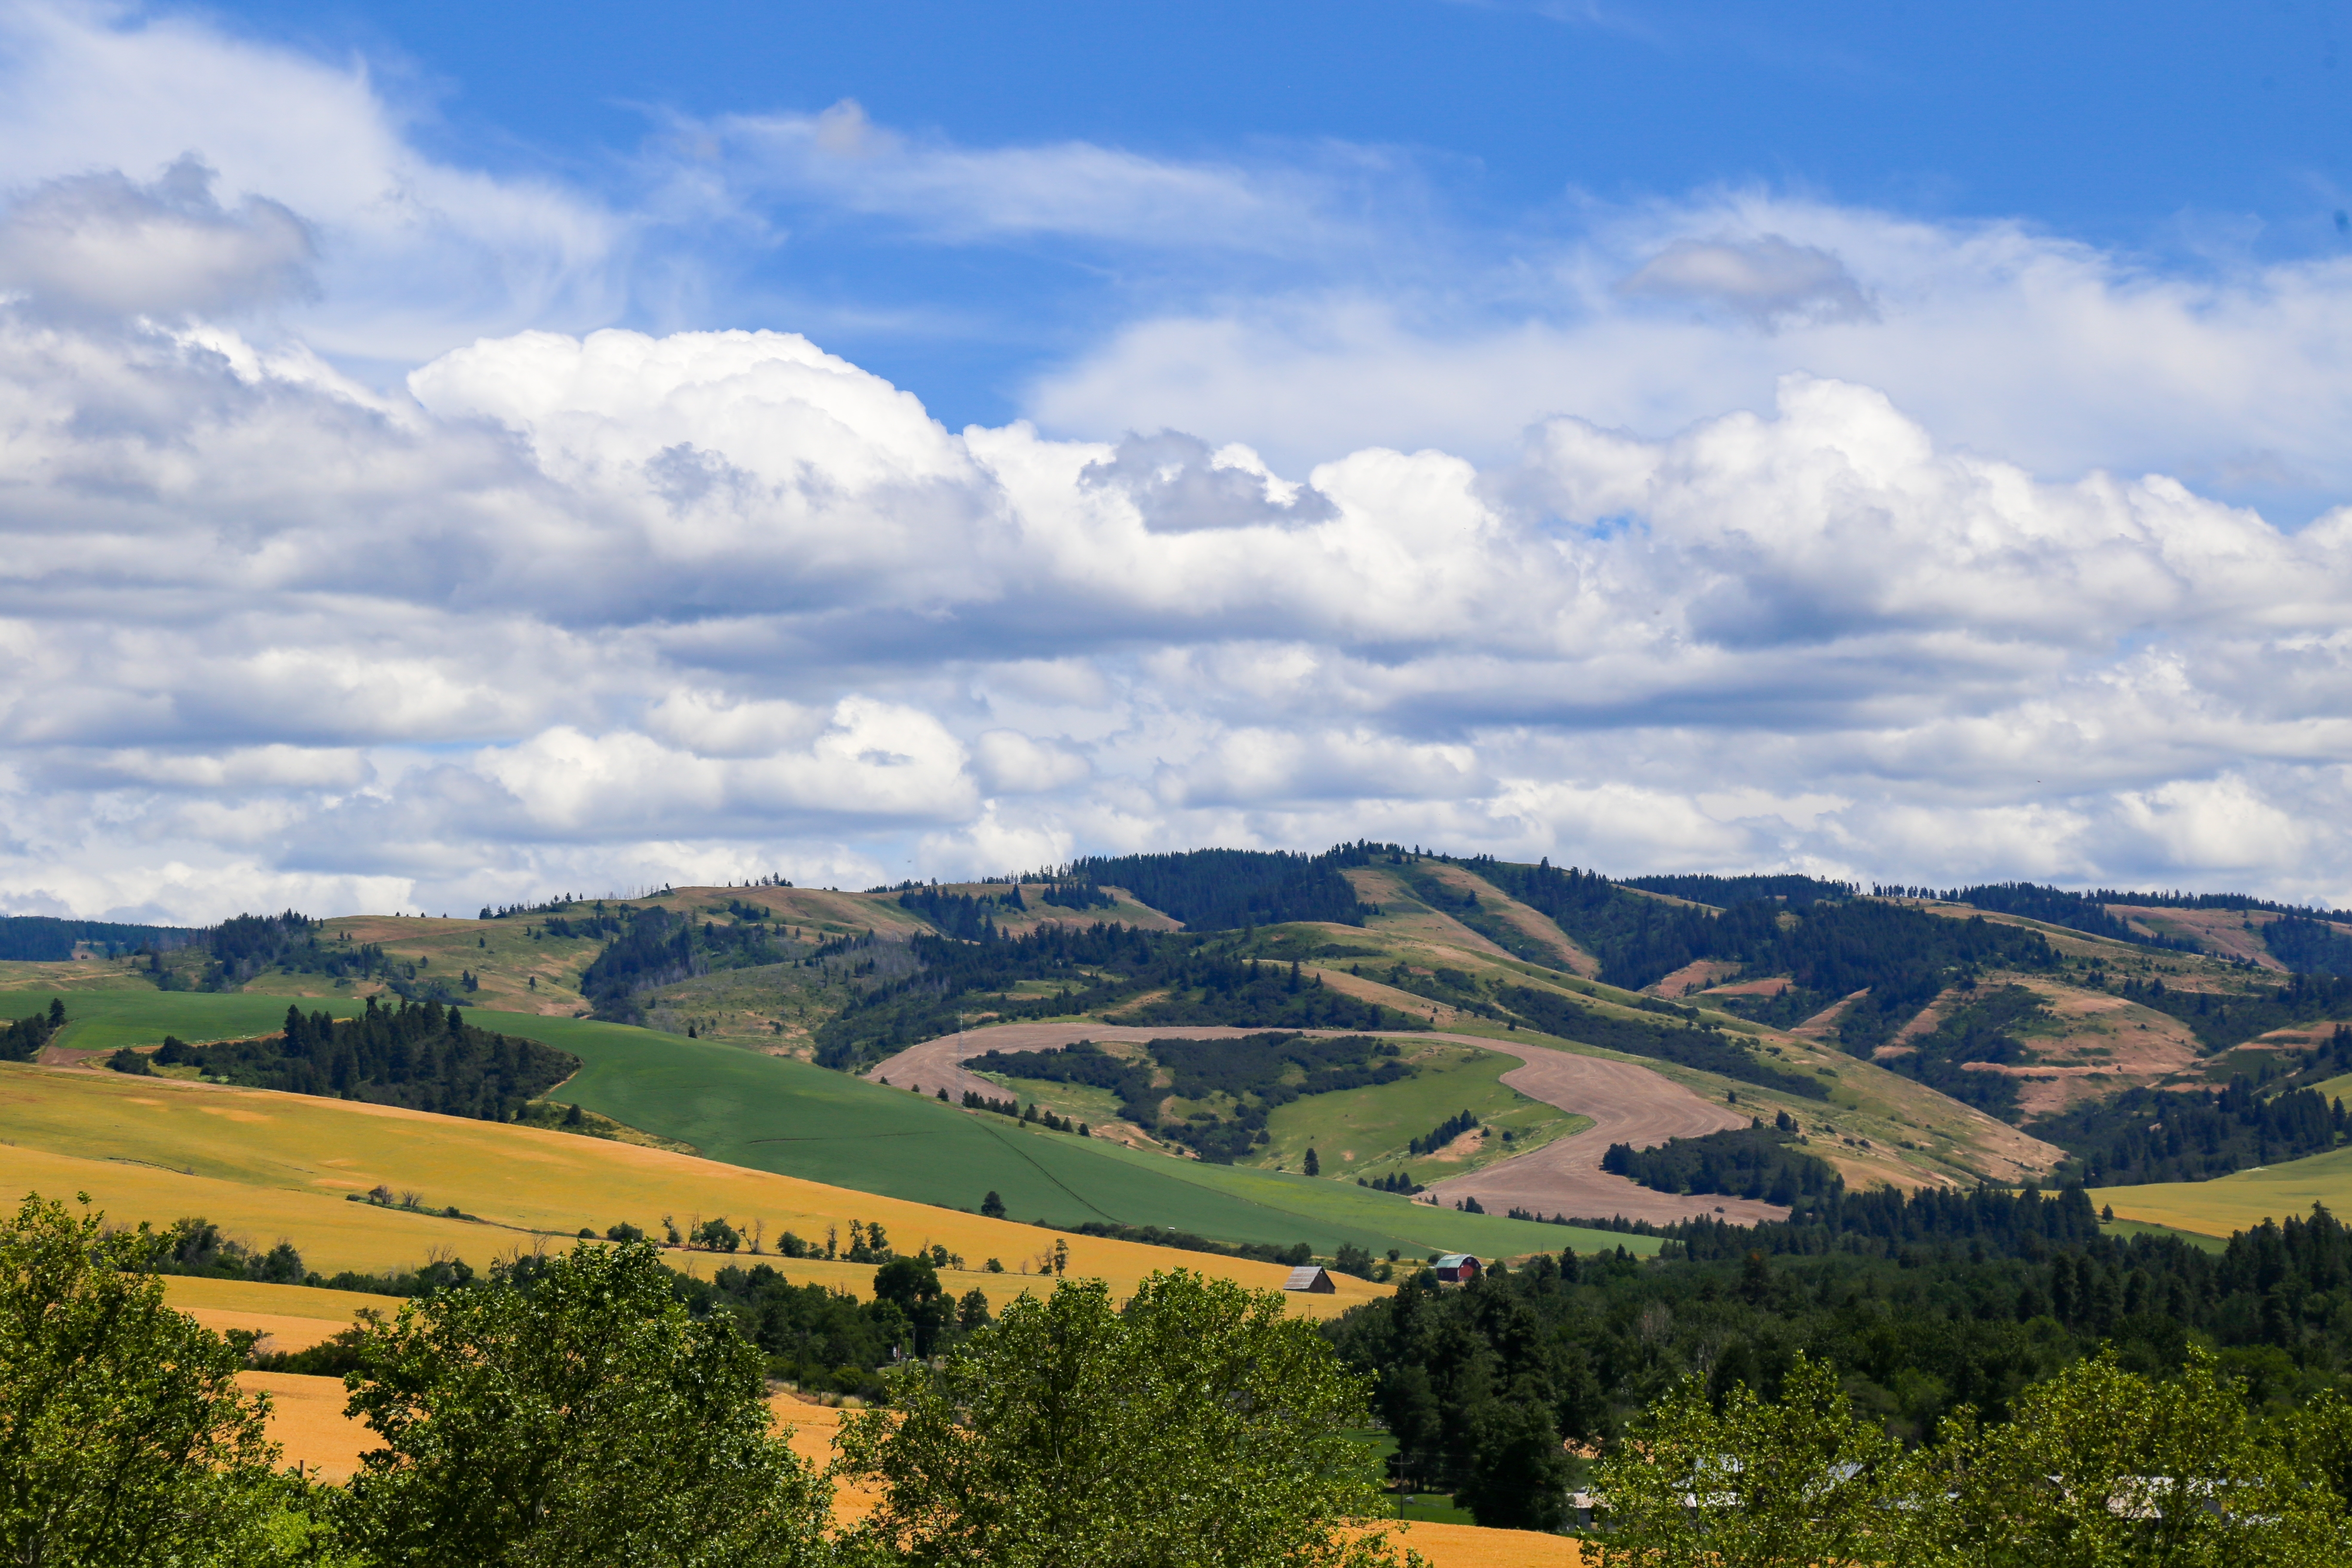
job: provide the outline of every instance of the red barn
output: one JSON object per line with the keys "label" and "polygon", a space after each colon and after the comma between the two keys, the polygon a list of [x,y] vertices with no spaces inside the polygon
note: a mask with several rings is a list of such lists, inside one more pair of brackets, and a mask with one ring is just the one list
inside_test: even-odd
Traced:
{"label": "red barn", "polygon": [[1440,1283],[1466,1284],[1474,1281],[1479,1277],[1481,1266],[1475,1256],[1465,1254],[1450,1254],[1440,1257],[1430,1267]]}

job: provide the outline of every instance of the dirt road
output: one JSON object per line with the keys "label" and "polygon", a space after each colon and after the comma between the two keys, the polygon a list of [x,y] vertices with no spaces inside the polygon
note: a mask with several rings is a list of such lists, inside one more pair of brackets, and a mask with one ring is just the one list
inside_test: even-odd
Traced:
{"label": "dirt road", "polygon": [[[1433,1033],[1394,1037],[1446,1040],[1517,1057],[1523,1065],[1503,1074],[1502,1081],[1524,1095],[1592,1119],[1593,1127],[1530,1152],[1433,1184],[1429,1192],[1449,1206],[1467,1195],[1496,1215],[1513,1207],[1577,1217],[1645,1219],[1656,1224],[1713,1214],[1739,1225],[1786,1217],[1787,1210],[1763,1202],[1715,1194],[1685,1196],[1655,1192],[1600,1170],[1607,1146],[1622,1142],[1641,1148],[1748,1123],[1746,1115],[1708,1100],[1641,1066],[1481,1036]],[[1027,1023],[961,1032],[908,1047],[863,1075],[901,1089],[919,1085],[927,1095],[944,1086],[954,1101],[968,1090],[996,1098],[1004,1089],[962,1068],[963,1060],[989,1050],[1056,1049],[1078,1038],[1139,1040],[1159,1037],[1209,1037],[1265,1032],[1235,1027],[1127,1027],[1098,1024]]]}

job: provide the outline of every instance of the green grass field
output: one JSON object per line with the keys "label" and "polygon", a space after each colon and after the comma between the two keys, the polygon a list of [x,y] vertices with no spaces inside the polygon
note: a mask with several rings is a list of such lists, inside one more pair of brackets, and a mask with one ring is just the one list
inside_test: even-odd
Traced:
{"label": "green grass field", "polygon": [[[1267,1121],[1271,1142],[1244,1163],[1255,1168],[1298,1170],[1307,1149],[1315,1149],[1324,1176],[1382,1175],[1402,1168],[1423,1183],[1471,1171],[1591,1126],[1591,1120],[1524,1096],[1500,1082],[1501,1075],[1519,1065],[1517,1058],[1469,1047],[1407,1040],[1402,1042],[1421,1070],[1412,1078],[1392,1084],[1304,1098],[1275,1110]],[[1022,1102],[1097,1126],[1117,1118],[1118,1100],[1110,1091],[1083,1085],[983,1074]],[[1410,1142],[1465,1109],[1497,1131],[1480,1152],[1463,1160],[1435,1161],[1410,1157]],[[1229,1114],[1230,1105],[1212,1108]]]}
{"label": "green grass field", "polygon": [[2346,1074],[2326,1080],[2312,1087],[2329,1101],[2352,1097],[2352,1074]]}
{"label": "green grass field", "polygon": [[710,1159],[919,1202],[975,1210],[988,1190],[1000,1193],[1013,1217],[1073,1225],[1092,1220],[1167,1226],[1231,1242],[1307,1243],[1325,1255],[1347,1242],[1378,1252],[1462,1249],[1492,1256],[1625,1244],[1633,1251],[1654,1251],[1654,1241],[1442,1210],[1339,1182],[1186,1161],[1126,1150],[1104,1141],[1039,1131],[798,1062],[735,1047],[590,1021],[476,1012],[478,1026],[539,1039],[582,1057],[584,1070],[550,1096],[694,1145]]}
{"label": "green grass field", "polygon": [[2103,1222],[2102,1229],[2105,1234],[2118,1238],[2127,1238],[2143,1235],[2158,1237],[2178,1237],[2202,1251],[2217,1253],[2226,1250],[2226,1239],[2191,1231],[2187,1231],[2143,1221],[2118,1218],[2110,1222]]}
{"label": "green grass field", "polygon": [[[128,977],[120,987],[42,992],[37,989],[0,994],[0,1017],[12,1018],[46,1009],[50,994],[61,995],[68,1008],[68,1023],[53,1042],[61,1047],[88,1050],[160,1044],[168,1033],[194,1044],[275,1033],[283,1023],[289,998],[246,994],[166,993]],[[346,996],[302,1000],[304,1012],[323,1010],[340,1017],[356,1015],[364,1004]]]}
{"label": "green grass field", "polygon": [[2137,1221],[2210,1237],[2222,1237],[2257,1226],[2264,1219],[2305,1215],[2318,1203],[2340,1216],[2352,1212],[2352,1146],[2200,1183],[2177,1183],[2096,1189],[2091,1194],[2094,1203],[2112,1205],[2119,1220]]}
{"label": "green grass field", "polygon": [[[1504,1073],[1520,1065],[1517,1058],[1466,1047],[1433,1046],[1423,1050],[1416,1076],[1390,1085],[1300,1099],[1276,1110],[1267,1119],[1272,1141],[1256,1163],[1297,1169],[1307,1148],[1317,1150],[1320,1169],[1330,1176],[1382,1175],[1401,1168],[1423,1183],[1460,1173],[1591,1126],[1591,1121],[1520,1094],[1499,1081]],[[1498,1130],[1483,1154],[1468,1160],[1440,1162],[1409,1157],[1409,1143],[1463,1110]],[[1514,1135],[1507,1145],[1499,1134],[1506,1130]]]}

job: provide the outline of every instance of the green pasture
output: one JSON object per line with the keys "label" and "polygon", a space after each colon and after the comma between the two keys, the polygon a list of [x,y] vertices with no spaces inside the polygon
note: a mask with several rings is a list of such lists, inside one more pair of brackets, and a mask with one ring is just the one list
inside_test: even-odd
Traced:
{"label": "green pasture", "polygon": [[541,1040],[582,1057],[584,1069],[549,1096],[693,1145],[712,1159],[912,1201],[976,1210],[988,1190],[1000,1193],[1012,1218],[1074,1225],[1094,1220],[1171,1227],[1231,1242],[1307,1243],[1327,1257],[1344,1242],[1379,1252],[1463,1249],[1490,1256],[1626,1244],[1631,1251],[1655,1251],[1655,1241],[1443,1210],[1339,1182],[1185,1161],[1033,1129],[798,1062],[728,1046],[591,1021],[477,1011],[478,1026]]}
{"label": "green pasture", "polygon": [[[158,991],[144,982],[129,977],[121,987],[57,992],[66,1002],[68,1022],[53,1042],[61,1047],[87,1050],[157,1045],[169,1034],[194,1044],[274,1033],[282,1026],[289,998],[237,993],[220,994]],[[29,990],[0,994],[0,1017],[14,1017],[47,1008],[50,993]],[[305,998],[299,1004],[305,1012],[323,1010],[335,1016],[351,1016],[364,1005],[352,997]]]}
{"label": "green pasture", "polygon": [[2206,1237],[2221,1237],[2259,1226],[2263,1220],[2307,1215],[2316,1204],[2339,1215],[2352,1214],[2352,1146],[2200,1182],[2158,1184],[2095,1189],[2090,1194],[2095,1204],[2112,1206],[2119,1221],[2135,1221]]}
{"label": "green pasture", "polygon": [[2119,1218],[2101,1224],[2103,1232],[2120,1240],[2145,1235],[2160,1238],[2177,1237],[2200,1250],[2218,1254],[2226,1250],[2227,1243],[2224,1238],[2147,1222]]}
{"label": "green pasture", "polygon": [[1098,1126],[1118,1120],[1119,1100],[1111,1091],[1088,1085],[1021,1078],[1005,1074],[978,1073],[974,1074],[1003,1087],[1007,1095],[1024,1105],[1033,1104],[1073,1120]]}
{"label": "green pasture", "polygon": [[[1272,1142],[1255,1163],[1296,1169],[1308,1148],[1317,1150],[1320,1169],[1328,1175],[1349,1178],[1409,1167],[1417,1181],[1463,1173],[1507,1153],[1518,1153],[1591,1125],[1591,1121],[1520,1094],[1499,1081],[1502,1074],[1521,1065],[1516,1058],[1459,1045],[1427,1047],[1415,1076],[1391,1084],[1303,1098],[1276,1110],[1267,1120]],[[1410,1142],[1464,1110],[1496,1130],[1485,1158],[1446,1163],[1412,1159],[1407,1153]],[[1507,1145],[1499,1134],[1506,1130],[1514,1135]]]}
{"label": "green pasture", "polygon": [[2316,1091],[2332,1103],[2336,1100],[2352,1097],[2352,1073],[2336,1077],[2312,1086]]}

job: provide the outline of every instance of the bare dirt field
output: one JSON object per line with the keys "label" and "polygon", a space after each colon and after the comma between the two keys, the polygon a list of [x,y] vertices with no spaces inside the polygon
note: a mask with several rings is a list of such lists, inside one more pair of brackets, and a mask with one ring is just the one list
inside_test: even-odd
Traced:
{"label": "bare dirt field", "polygon": [[1825,1040],[1835,1028],[1840,1016],[1848,1006],[1866,994],[1865,990],[1853,993],[1824,1008],[1790,1028],[1788,1033],[1801,1038],[1817,1042]]}
{"label": "bare dirt field", "polygon": [[1487,880],[1462,868],[1440,865],[1431,868],[1438,879],[1453,887],[1475,893],[1486,910],[1549,949],[1574,973],[1586,978],[1597,978],[1601,966],[1598,958],[1573,941],[1551,919],[1515,899]]}
{"label": "bare dirt field", "polygon": [[1501,1081],[1522,1094],[1593,1119],[1594,1127],[1518,1157],[1433,1184],[1430,1192],[1446,1205],[1472,1195],[1490,1213],[1515,1207],[1585,1218],[1627,1217],[1660,1223],[1717,1214],[1737,1225],[1787,1218],[1787,1209],[1759,1201],[1716,1194],[1680,1195],[1656,1192],[1601,1170],[1600,1162],[1609,1145],[1622,1142],[1640,1148],[1748,1124],[1747,1115],[1707,1100],[1638,1065],[1510,1042],[1459,1037],[1486,1048],[1519,1057],[1524,1065],[1504,1074]]}
{"label": "bare dirt field", "polygon": [[1645,989],[1655,995],[1679,998],[1690,994],[1710,990],[1720,981],[1739,971],[1742,966],[1736,962],[1712,959],[1699,959],[1670,973]]}
{"label": "bare dirt field", "polygon": [[1381,906],[1385,912],[1370,920],[1365,932],[1392,942],[1419,940],[1458,953],[1465,951],[1507,962],[1512,956],[1503,948],[1444,912],[1421,902],[1398,877],[1378,868],[1354,868],[1342,871],[1360,900]]}
{"label": "bare dirt field", "polygon": [[[1737,1224],[1786,1218],[1787,1210],[1765,1203],[1716,1194],[1685,1196],[1655,1192],[1600,1170],[1608,1145],[1623,1142],[1638,1148],[1748,1124],[1748,1117],[1637,1065],[1478,1036],[1431,1032],[1400,1038],[1453,1041],[1518,1058],[1523,1065],[1502,1075],[1501,1081],[1523,1095],[1592,1119],[1593,1127],[1527,1153],[1433,1185],[1429,1192],[1449,1205],[1469,1195],[1497,1215],[1512,1207],[1576,1217],[1646,1219],[1657,1224],[1716,1213]],[[909,1047],[874,1068],[865,1077],[902,1088],[919,1084],[926,1094],[944,1086],[953,1100],[968,1089],[988,1096],[1002,1095],[1002,1088],[962,1069],[962,1060],[990,1049],[1053,1049],[1080,1038],[1111,1040],[1240,1036],[1261,1031],[1234,1027],[1127,1027],[1094,1023],[1033,1023],[961,1032]]]}
{"label": "bare dirt field", "polygon": [[2285,973],[2285,965],[2271,953],[2258,928],[2277,916],[2266,912],[2221,910],[2193,910],[2121,905],[2106,906],[2107,912],[2153,935],[2188,938],[2226,955],[2246,959],[2273,972]]}
{"label": "bare dirt field", "polygon": [[1708,988],[1706,994],[1717,996],[1752,995],[1764,996],[1777,996],[1792,987],[1793,982],[1787,977],[1774,976]]}

